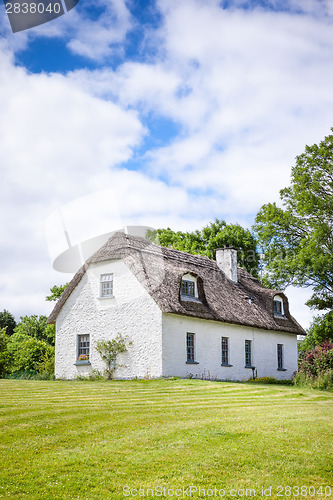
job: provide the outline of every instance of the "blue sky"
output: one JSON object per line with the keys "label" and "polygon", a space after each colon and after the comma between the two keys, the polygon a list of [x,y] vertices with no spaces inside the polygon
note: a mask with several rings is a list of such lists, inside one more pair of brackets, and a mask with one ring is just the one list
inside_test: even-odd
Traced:
{"label": "blue sky", "polygon": [[[48,221],[51,214],[78,200],[87,208],[87,200],[108,198],[122,225],[139,224],[185,230],[200,228],[216,217],[250,227],[259,208],[265,203],[279,200],[279,190],[289,184],[291,167],[306,145],[316,143],[331,131],[333,110],[333,3],[329,0],[224,0],[159,0],[153,1],[125,0],[80,0],[79,4],[67,14],[39,27],[12,34],[4,6],[0,7],[0,195],[1,259],[0,310],[8,309],[18,317],[25,314],[48,314],[52,306],[43,299],[54,283],[61,284],[71,277],[52,270],[52,258],[57,253],[50,242]],[[95,204],[77,214],[76,241],[95,231],[102,231],[111,225],[110,207]],[[312,315],[303,304],[309,292],[289,289],[292,313],[306,327]]]}

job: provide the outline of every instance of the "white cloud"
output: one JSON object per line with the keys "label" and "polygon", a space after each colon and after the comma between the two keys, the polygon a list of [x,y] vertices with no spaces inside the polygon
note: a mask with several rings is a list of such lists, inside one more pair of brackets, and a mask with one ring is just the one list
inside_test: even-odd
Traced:
{"label": "white cloud", "polygon": [[[93,6],[81,1],[80,5],[54,20],[31,29],[12,34],[8,18],[5,14],[0,18],[0,24],[3,46],[16,53],[21,51],[28,47],[29,43],[37,38],[55,38],[62,39],[72,53],[81,56],[86,59],[102,63],[116,55],[123,54],[123,44],[129,31],[134,27],[134,22],[124,0],[94,0]],[[96,19],[91,19],[91,9],[100,12]]]}
{"label": "white cloud", "polygon": [[[102,61],[113,54],[116,45],[119,50],[119,44],[124,41],[127,33],[132,27],[132,22],[130,13],[123,0],[95,0],[94,4],[94,8],[103,8],[103,12],[97,20],[92,21],[86,17],[79,19],[76,25],[77,29],[70,41],[67,44],[69,49],[74,53],[88,58],[93,60]],[[68,24],[70,19],[68,18]]]}
{"label": "white cloud", "polygon": [[[216,217],[248,225],[261,204],[278,198],[278,190],[289,183],[290,169],[296,155],[302,152],[305,144],[317,143],[330,130],[333,107],[333,68],[331,60],[333,37],[329,16],[332,12],[330,2],[321,2],[321,10],[314,11],[315,1],[290,0],[288,4],[294,11],[289,13],[281,2],[273,2],[278,12],[262,9],[240,9],[247,2],[235,1],[232,9],[221,9],[218,0],[184,0],[178,3],[161,0],[157,3],[164,19],[158,30],[146,32],[145,42],[150,46],[156,44],[156,56],[142,62],[126,60],[115,69],[108,67],[94,71],[82,70],[66,75],[28,75],[24,69],[12,66],[11,51],[20,50],[36,36],[55,36],[67,43],[70,50],[87,58],[105,62],[117,51],[122,50],[121,44],[135,24],[124,1],[99,0],[98,5],[106,9],[104,15],[92,22],[85,11],[74,9],[59,20],[2,42],[0,85],[0,130],[2,229],[2,247],[7,257],[6,286],[0,294],[4,307],[15,302],[15,285],[22,273],[31,284],[34,268],[37,275],[33,297],[44,297],[49,278],[45,278],[48,264],[43,229],[43,221],[55,208],[78,197],[112,187],[123,217],[128,223],[172,227],[176,229],[196,229]],[[136,173],[125,168],[134,151],[150,133],[141,125],[152,116],[168,119],[179,126],[180,134],[138,158],[143,170]],[[24,262],[30,269],[26,272],[16,262]]]}

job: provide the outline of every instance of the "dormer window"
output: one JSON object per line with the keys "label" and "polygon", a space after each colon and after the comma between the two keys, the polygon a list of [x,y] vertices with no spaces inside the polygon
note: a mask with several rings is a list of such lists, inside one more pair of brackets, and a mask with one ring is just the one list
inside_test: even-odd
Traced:
{"label": "dormer window", "polygon": [[284,312],[283,303],[282,297],[276,295],[273,300],[273,308],[274,316],[280,317],[284,316]]}
{"label": "dormer window", "polygon": [[181,294],[185,296],[194,297],[195,297],[195,282],[186,280],[182,280],[181,289]]}
{"label": "dormer window", "polygon": [[198,291],[197,278],[197,277],[190,274],[191,273],[186,273],[182,278],[180,288],[180,296],[181,300],[198,301],[199,301]]}

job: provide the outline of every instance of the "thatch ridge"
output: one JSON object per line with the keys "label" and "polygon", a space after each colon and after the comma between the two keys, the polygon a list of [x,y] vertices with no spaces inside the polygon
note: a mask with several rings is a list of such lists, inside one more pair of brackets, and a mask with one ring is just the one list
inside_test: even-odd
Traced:
{"label": "thatch ridge", "polygon": [[[242,268],[238,268],[238,284],[234,283],[220,270],[215,262],[204,256],[195,255],[168,248],[158,246],[143,238],[122,233],[115,233],[99,250],[88,259],[86,263],[76,274],[57,303],[48,320],[49,323],[54,323],[56,318],[67,299],[78,284],[89,266],[101,262],[122,259],[129,268],[146,289],[164,313],[176,314],[233,324],[238,324],[262,329],[302,334],[306,333],[289,312],[289,306],[287,298],[282,292],[265,288],[259,281]],[[180,295],[180,285],[182,276],[187,273],[191,273],[198,277],[200,301],[182,301]],[[281,295],[284,304],[285,318],[274,317],[273,310],[273,297],[277,294]]]}

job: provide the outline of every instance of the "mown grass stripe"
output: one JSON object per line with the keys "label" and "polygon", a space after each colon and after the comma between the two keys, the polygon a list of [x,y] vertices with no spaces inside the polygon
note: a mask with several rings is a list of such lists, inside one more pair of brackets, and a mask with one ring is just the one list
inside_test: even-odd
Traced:
{"label": "mown grass stripe", "polygon": [[[0,480],[0,498],[59,499],[123,499],[122,488],[128,483],[134,488],[142,487],[199,485],[205,487],[219,487],[227,490],[248,486],[261,492],[261,487],[283,485],[320,487],[331,483],[332,465],[332,413],[333,395],[290,387],[207,382],[194,380],[173,380],[110,382],[47,382],[2,380],[0,384],[0,457],[2,469]],[[320,494],[311,498],[323,498]]]}

